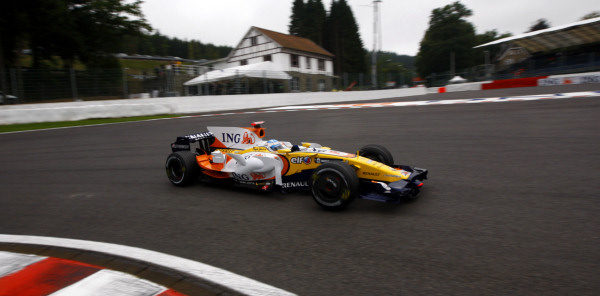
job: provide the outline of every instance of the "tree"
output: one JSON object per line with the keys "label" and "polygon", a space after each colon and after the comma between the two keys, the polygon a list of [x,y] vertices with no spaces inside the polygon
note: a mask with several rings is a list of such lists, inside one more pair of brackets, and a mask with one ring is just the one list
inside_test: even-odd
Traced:
{"label": "tree", "polygon": [[42,61],[57,56],[62,58],[65,66],[70,66],[76,58],[89,66],[104,66],[106,61],[114,67],[117,63],[106,53],[111,53],[120,46],[123,34],[135,35],[145,30],[151,29],[144,18],[140,7],[142,1],[108,0],[36,0],[34,1],[3,1],[0,11],[0,19],[12,22],[5,27],[3,23],[0,32],[3,49],[3,60],[7,66],[14,66],[16,62],[16,57],[21,49],[30,48],[32,53],[34,67],[42,66]]}
{"label": "tree", "polygon": [[[490,59],[491,59],[500,53],[500,49],[501,49],[499,45],[494,45],[483,48],[476,48],[473,53],[474,63],[476,65],[485,63],[485,52],[488,51]],[[484,44],[500,39],[512,36],[512,33],[506,33],[500,34],[495,30],[490,30],[480,34],[476,34],[475,39],[475,46]]]}
{"label": "tree", "polygon": [[289,26],[289,34],[297,36],[301,36],[305,35],[304,24],[306,21],[305,5],[303,0],[294,0],[292,8],[292,13]]}
{"label": "tree", "polygon": [[596,18],[600,17],[600,11],[594,11],[592,12],[591,12],[583,16],[580,20],[585,20],[589,19]]}
{"label": "tree", "polygon": [[304,34],[301,36],[309,39],[322,46],[323,45],[326,16],[326,12],[323,4],[321,0],[308,0],[306,6],[305,15],[305,19],[303,20]]}
{"label": "tree", "polygon": [[350,73],[359,73],[366,72],[366,62],[365,64],[366,53],[358,30],[358,26],[351,10],[345,0],[335,0],[331,2],[330,11],[325,23],[325,38],[324,47],[335,55],[334,66],[334,72],[340,74],[345,72]]}
{"label": "tree", "polygon": [[430,16],[429,26],[420,44],[420,48],[416,60],[417,71],[422,77],[426,77],[433,73],[445,72],[450,70],[451,56],[453,54],[455,58],[455,65],[456,69],[462,69],[470,67],[474,65],[473,54],[473,46],[475,46],[475,30],[473,25],[464,19],[472,15],[472,11],[459,2],[455,2],[441,8],[437,8],[433,10]]}
{"label": "tree", "polygon": [[527,32],[532,32],[545,29],[550,28],[550,24],[546,19],[542,18],[540,19],[539,19],[531,26]]}
{"label": "tree", "polygon": [[385,81],[394,81],[399,84],[404,85],[409,85],[411,82],[411,78],[414,77],[414,62],[415,56],[399,55],[393,52],[379,51],[377,57],[378,81],[382,82]]}
{"label": "tree", "polygon": [[305,3],[301,0],[294,0],[292,8],[292,14],[290,18],[289,31],[291,35],[307,38],[313,41],[319,45],[323,45],[324,39],[324,27],[326,19],[326,12],[321,0],[309,0]]}

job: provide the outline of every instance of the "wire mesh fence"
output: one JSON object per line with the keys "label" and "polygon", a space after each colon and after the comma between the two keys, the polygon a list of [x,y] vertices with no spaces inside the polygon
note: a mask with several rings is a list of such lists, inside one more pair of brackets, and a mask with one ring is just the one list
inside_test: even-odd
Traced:
{"label": "wire mesh fence", "polygon": [[326,75],[326,73],[306,73],[295,71],[235,70],[230,72],[226,69],[204,73],[197,67],[174,67],[157,70],[151,73],[133,73],[125,69],[91,69],[85,70],[63,69],[36,69],[26,68],[0,69],[0,89],[3,94],[14,96],[9,100],[4,100],[0,103],[28,103],[54,101],[102,100],[109,99],[210,95],[255,94],[294,92],[341,91],[354,91],[378,89],[411,87],[418,83],[431,87],[447,85],[456,75],[468,81],[478,81],[530,77],[592,71],[600,71],[600,55],[583,55],[572,58],[564,58],[548,62],[544,60],[531,60],[500,70],[491,65],[483,65],[455,72],[434,73],[419,80],[416,74],[409,71],[390,71],[377,73],[375,82],[369,73],[342,73],[338,75]]}

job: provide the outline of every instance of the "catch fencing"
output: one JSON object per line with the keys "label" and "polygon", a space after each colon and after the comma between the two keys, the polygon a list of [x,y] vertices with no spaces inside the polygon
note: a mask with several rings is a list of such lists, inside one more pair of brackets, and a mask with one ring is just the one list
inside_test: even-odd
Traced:
{"label": "catch fencing", "polygon": [[205,95],[257,94],[270,93],[286,93],[353,90],[393,89],[412,86],[414,74],[383,72],[377,74],[378,84],[373,86],[370,73],[345,73],[335,76],[319,74],[309,74],[290,71],[284,73],[264,71],[236,71],[233,76],[192,86],[185,86],[184,83],[202,74],[198,67],[181,65],[176,67],[162,68],[153,71],[132,73],[130,69],[90,69],[86,70],[66,69],[40,69],[24,68],[0,69],[1,92],[18,97],[8,103],[64,102],[71,101],[104,100],[130,98],[167,97]]}
{"label": "catch fencing", "polygon": [[72,101],[118,99],[145,96],[153,97],[164,96],[178,96],[184,94],[183,82],[195,77],[194,73],[181,72],[174,69],[163,70],[150,74],[130,74],[124,69],[90,69],[86,70],[64,69],[47,69],[14,68],[10,69],[0,69],[1,92],[18,97],[10,103],[23,103]]}
{"label": "catch fencing", "polygon": [[437,87],[446,85],[454,76],[460,76],[468,81],[473,82],[492,80],[497,80],[523,78],[578,73],[600,71],[600,54],[592,52],[573,55],[555,56],[535,58],[528,59],[524,61],[499,70],[495,65],[482,65],[457,71],[453,73],[449,71],[440,73],[433,73],[425,77],[426,85],[430,87]]}

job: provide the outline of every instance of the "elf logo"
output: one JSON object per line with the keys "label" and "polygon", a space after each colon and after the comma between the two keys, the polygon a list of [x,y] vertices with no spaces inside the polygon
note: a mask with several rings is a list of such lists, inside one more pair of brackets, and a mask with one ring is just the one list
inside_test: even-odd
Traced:
{"label": "elf logo", "polygon": [[293,164],[301,164],[303,163],[307,165],[311,164],[312,161],[310,157],[306,156],[308,157],[294,157],[290,159],[290,162]]}

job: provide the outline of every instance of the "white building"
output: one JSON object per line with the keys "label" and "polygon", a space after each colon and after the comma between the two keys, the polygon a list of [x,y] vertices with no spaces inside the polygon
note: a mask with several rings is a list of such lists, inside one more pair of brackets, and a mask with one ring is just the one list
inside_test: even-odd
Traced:
{"label": "white building", "polygon": [[[190,93],[206,94],[211,93],[243,93],[256,93],[290,91],[323,91],[332,89],[333,67],[333,55],[309,39],[276,32],[252,26],[226,58],[213,61],[203,64],[213,70],[184,83],[190,87]],[[196,92],[192,88],[196,86]]]}

